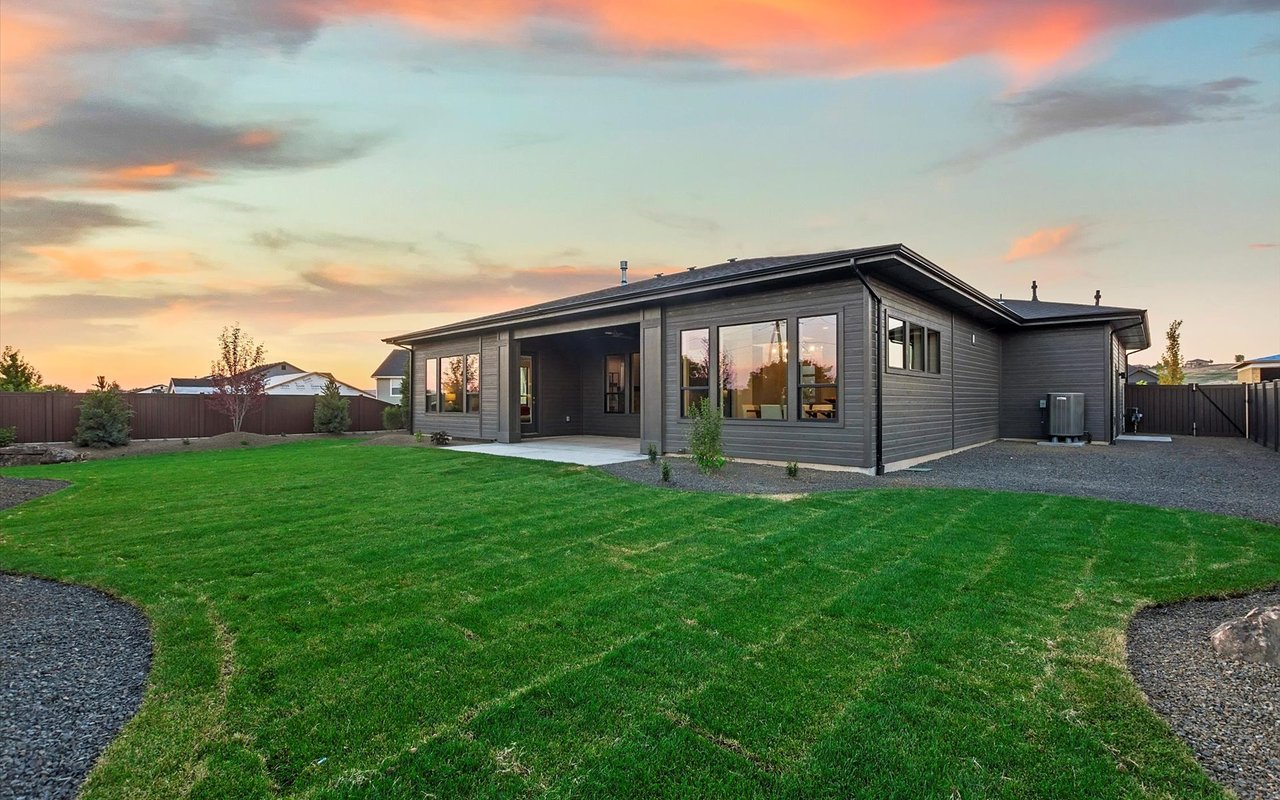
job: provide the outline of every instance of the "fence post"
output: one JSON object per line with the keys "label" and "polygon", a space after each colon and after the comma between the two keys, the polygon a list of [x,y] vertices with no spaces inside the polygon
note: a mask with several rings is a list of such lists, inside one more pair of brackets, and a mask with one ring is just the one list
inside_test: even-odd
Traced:
{"label": "fence post", "polygon": [[53,392],[46,392],[44,397],[45,403],[45,442],[50,442],[53,438]]}

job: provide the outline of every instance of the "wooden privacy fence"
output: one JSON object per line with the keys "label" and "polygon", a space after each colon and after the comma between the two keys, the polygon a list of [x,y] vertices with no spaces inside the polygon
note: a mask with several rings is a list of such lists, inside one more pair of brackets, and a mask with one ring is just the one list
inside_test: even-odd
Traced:
{"label": "wooden privacy fence", "polygon": [[1248,409],[1248,417],[1247,435],[1252,441],[1280,452],[1280,381],[1269,381],[1260,383],[1246,385],[1246,401]]}
{"label": "wooden privacy fence", "polygon": [[[122,394],[133,410],[131,437],[136,439],[197,438],[217,435],[232,431],[231,419],[209,408],[202,395]],[[79,420],[79,405],[86,395],[75,393],[16,393],[0,392],[0,427],[16,426],[17,442],[70,442]],[[313,418],[316,396],[269,395],[262,406],[245,418],[241,431],[270,435],[311,433],[314,429]],[[383,429],[382,410],[390,404],[364,396],[348,396],[352,431],[373,431]]]}

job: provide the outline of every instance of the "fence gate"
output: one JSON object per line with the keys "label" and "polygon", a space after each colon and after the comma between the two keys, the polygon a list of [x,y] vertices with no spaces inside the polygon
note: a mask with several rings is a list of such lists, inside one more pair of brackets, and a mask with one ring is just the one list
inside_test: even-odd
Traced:
{"label": "fence gate", "polygon": [[1126,387],[1126,404],[1139,410],[1144,416],[1137,430],[1142,433],[1211,436],[1245,436],[1247,428],[1246,417],[1246,384],[1203,385],[1192,384],[1188,385],[1130,385]]}
{"label": "fence gate", "polygon": [[1189,436],[1245,436],[1245,384],[1222,384],[1208,385],[1194,384],[1165,387],[1138,384],[1125,387],[1125,403],[1143,413],[1138,426],[1139,434],[1175,434]]}

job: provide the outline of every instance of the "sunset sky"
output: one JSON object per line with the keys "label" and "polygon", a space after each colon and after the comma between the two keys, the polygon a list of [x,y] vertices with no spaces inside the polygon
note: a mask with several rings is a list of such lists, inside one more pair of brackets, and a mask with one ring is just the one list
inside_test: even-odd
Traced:
{"label": "sunset sky", "polygon": [[1149,308],[1157,345],[1131,360],[1154,363],[1170,319],[1182,318],[1184,356],[1224,360],[1280,353],[1280,0],[904,0],[894,3],[805,0],[441,0],[115,0],[5,0],[0,13],[0,343],[18,347],[46,378],[83,391],[98,373],[133,387],[207,373],[221,326],[237,321],[268,348],[268,355],[363,386],[387,350],[382,337],[616,283],[618,259],[629,259],[632,277],[725,259],[902,242],[992,296],[1028,297],[1033,278],[1044,300],[1088,303],[1099,288],[1106,304]]}

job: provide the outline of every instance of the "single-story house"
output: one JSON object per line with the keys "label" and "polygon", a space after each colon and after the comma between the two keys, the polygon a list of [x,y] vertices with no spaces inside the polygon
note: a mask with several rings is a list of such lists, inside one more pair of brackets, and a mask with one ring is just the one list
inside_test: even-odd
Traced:
{"label": "single-story house", "polygon": [[[288,362],[282,361],[263,365],[253,370],[264,374],[264,392],[269,395],[315,395],[322,392],[327,381],[334,376],[330,373],[304,370]],[[169,393],[178,394],[211,394],[214,390],[214,383],[210,375],[196,378],[170,378]],[[372,396],[370,393],[334,378],[343,396]]]}
{"label": "single-story house", "polygon": [[1280,354],[1275,354],[1268,356],[1245,360],[1234,366],[1238,383],[1255,383],[1272,380],[1280,380]]}
{"label": "single-story house", "polygon": [[640,451],[680,452],[688,445],[690,407],[705,398],[723,413],[723,446],[729,457],[847,467],[880,473],[1001,438],[1038,439],[1047,434],[1042,403],[1049,392],[1082,392],[1088,434],[1095,442],[1109,442],[1124,431],[1127,354],[1151,346],[1147,313],[1141,309],[1042,301],[1032,300],[992,299],[901,244],[802,255],[744,259],[668,273],[609,288],[385,339],[412,352],[412,426],[419,431],[444,430],[456,436],[512,443],[531,436],[598,435],[636,438]]}
{"label": "single-story house", "polygon": [[376,386],[375,390],[377,399],[392,403],[399,403],[401,396],[401,386],[408,358],[408,351],[396,348],[391,351],[371,375],[376,381]]}
{"label": "single-story house", "polygon": [[1159,376],[1153,368],[1143,365],[1130,365],[1127,369],[1127,384],[1134,384],[1144,383],[1152,385],[1159,384]]}

